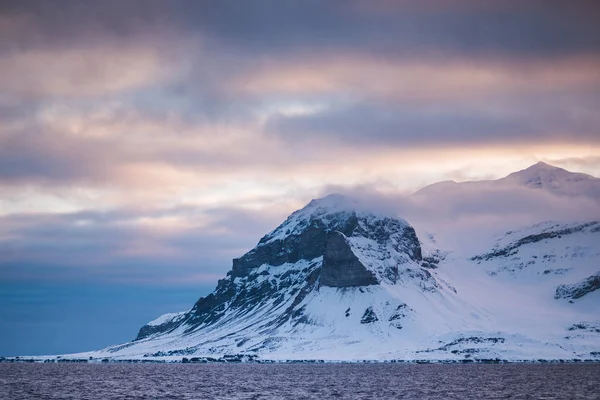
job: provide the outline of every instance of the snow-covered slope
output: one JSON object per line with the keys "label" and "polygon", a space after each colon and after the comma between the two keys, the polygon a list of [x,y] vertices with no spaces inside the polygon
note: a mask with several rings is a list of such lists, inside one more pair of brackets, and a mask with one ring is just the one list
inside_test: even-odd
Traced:
{"label": "snow-covered slope", "polygon": [[[128,359],[173,359],[241,355],[245,357],[279,360],[308,359],[350,360],[447,360],[507,359],[512,360],[552,359],[600,359],[600,222],[593,220],[574,222],[545,222],[478,239],[486,250],[475,254],[465,249],[442,246],[435,235],[417,232],[406,220],[373,210],[371,206],[341,195],[331,195],[314,201],[291,215],[277,228],[262,238],[254,249],[234,260],[232,268],[211,294],[198,300],[189,311],[164,315],[142,327],[135,341],[72,357]],[[562,196],[589,196],[597,178],[565,175],[549,166],[539,164],[529,169],[486,184],[515,184],[555,192]],[[420,195],[430,195],[447,184],[423,190]],[[482,236],[478,231],[472,231],[473,237]]]}

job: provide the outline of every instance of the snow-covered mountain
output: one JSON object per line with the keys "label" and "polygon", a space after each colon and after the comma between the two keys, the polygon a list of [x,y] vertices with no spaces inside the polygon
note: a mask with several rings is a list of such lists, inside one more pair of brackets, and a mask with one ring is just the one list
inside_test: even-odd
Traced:
{"label": "snow-covered mountain", "polygon": [[419,190],[414,194],[419,196],[436,195],[442,195],[449,192],[461,190],[480,190],[492,187],[499,190],[519,186],[547,191],[549,193],[560,196],[585,196],[600,201],[600,179],[583,173],[574,173],[558,167],[553,166],[543,162],[539,162],[526,169],[515,172],[501,179],[463,182],[445,181],[433,184]]}
{"label": "snow-covered mountain", "polygon": [[[291,215],[279,226],[260,240],[255,248],[233,261],[233,266],[210,295],[200,298],[189,311],[164,315],[142,327],[134,341],[77,357],[127,359],[170,359],[243,356],[277,360],[311,359],[346,360],[460,360],[495,359],[518,360],[549,359],[600,359],[600,258],[600,220],[545,222],[478,239],[487,242],[486,251],[473,253],[461,248],[446,248],[434,235],[416,231],[410,223],[394,215],[375,210],[367,204],[342,195],[332,195],[313,201]],[[485,185],[517,185],[535,190],[545,190],[561,196],[588,196],[596,199],[599,179],[541,164],[496,181],[486,181]],[[441,183],[422,190],[416,196],[437,196],[449,185],[477,185],[482,183],[456,184]],[[478,230],[468,235],[479,236]]]}

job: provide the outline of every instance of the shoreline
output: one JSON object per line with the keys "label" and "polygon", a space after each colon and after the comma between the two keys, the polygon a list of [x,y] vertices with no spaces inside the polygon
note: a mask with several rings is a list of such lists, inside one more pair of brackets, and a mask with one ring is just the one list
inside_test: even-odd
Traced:
{"label": "shoreline", "polygon": [[420,364],[525,364],[600,364],[600,360],[590,359],[548,359],[526,360],[482,359],[436,360],[422,360],[418,359],[412,360],[354,360],[350,361],[342,360],[325,360],[321,359],[289,360],[255,359],[200,357],[196,357],[177,359],[119,359],[97,358],[70,358],[56,357],[48,358],[43,356],[39,357],[0,357],[0,363],[7,364],[17,363],[53,364],[70,363],[93,364]]}

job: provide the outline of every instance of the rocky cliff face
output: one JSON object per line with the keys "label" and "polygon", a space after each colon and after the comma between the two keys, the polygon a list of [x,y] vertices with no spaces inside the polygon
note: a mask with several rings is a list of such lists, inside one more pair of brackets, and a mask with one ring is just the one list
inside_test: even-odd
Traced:
{"label": "rocky cliff face", "polygon": [[364,266],[353,252],[344,234],[338,231],[334,231],[329,234],[326,242],[323,263],[320,275],[320,281],[321,285],[335,287],[345,287],[374,285],[379,283],[375,275]]}

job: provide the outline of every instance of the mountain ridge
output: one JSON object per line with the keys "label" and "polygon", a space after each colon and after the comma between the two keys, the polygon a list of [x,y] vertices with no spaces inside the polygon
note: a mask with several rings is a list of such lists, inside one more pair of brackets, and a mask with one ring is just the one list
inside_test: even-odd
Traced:
{"label": "mountain ridge", "polygon": [[[285,360],[318,359],[342,361],[379,360],[475,360],[600,359],[600,286],[598,282],[600,251],[600,221],[592,220],[567,223],[550,221],[518,227],[488,240],[487,251],[473,254],[456,249],[442,249],[434,235],[420,233],[407,221],[361,200],[338,194],[334,194],[310,202],[260,239],[256,246],[232,262],[232,267],[213,292],[201,298],[187,311],[163,315],[142,327],[134,341],[75,356],[97,359],[181,360],[185,357],[207,358],[237,356],[241,359]],[[501,185],[517,183],[527,189],[553,191],[557,187],[545,184],[559,178],[560,182],[581,181],[578,175],[564,175],[561,169],[540,163],[496,181]],[[581,196],[579,192],[565,191],[560,196]],[[528,185],[532,178],[540,177],[540,185]]]}

